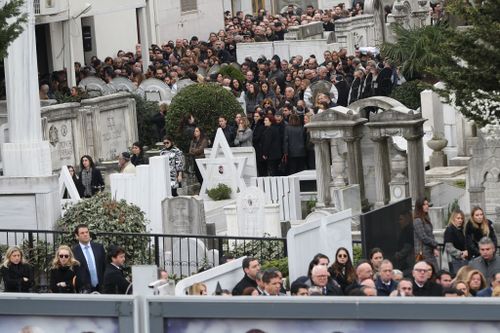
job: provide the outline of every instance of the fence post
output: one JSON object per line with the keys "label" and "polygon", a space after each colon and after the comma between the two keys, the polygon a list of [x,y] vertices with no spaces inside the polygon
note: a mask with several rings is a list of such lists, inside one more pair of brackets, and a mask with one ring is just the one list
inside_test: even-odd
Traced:
{"label": "fence post", "polygon": [[155,265],[158,267],[160,267],[160,253],[159,236],[157,235],[154,236],[155,261]]}

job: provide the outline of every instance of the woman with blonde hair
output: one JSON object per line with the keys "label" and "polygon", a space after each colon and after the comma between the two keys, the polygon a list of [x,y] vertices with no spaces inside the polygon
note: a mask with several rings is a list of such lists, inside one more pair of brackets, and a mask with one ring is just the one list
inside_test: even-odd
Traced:
{"label": "woman with blonde hair", "polygon": [[464,214],[461,210],[456,210],[451,213],[448,225],[445,230],[444,237],[445,249],[448,256],[450,273],[455,274],[462,266],[467,265],[468,252],[466,248],[465,236],[463,231],[464,219],[465,221]]}
{"label": "woman with blonde hair", "polygon": [[194,283],[189,289],[189,295],[200,296],[206,296],[207,294],[207,288],[206,284],[202,283]]}
{"label": "woman with blonde hair", "polygon": [[469,291],[472,296],[475,296],[478,291],[483,289],[487,287],[486,279],[485,278],[483,274],[478,270],[474,270],[470,271],[467,277],[466,281]]}
{"label": "woman with blonde hair", "polygon": [[466,265],[466,266],[461,267],[457,272],[454,279],[456,281],[466,281],[468,274],[474,269],[470,266]]}
{"label": "woman with blonde hair", "polygon": [[469,254],[469,260],[480,256],[478,244],[481,238],[485,237],[489,237],[497,248],[497,239],[493,227],[493,223],[485,217],[483,209],[477,206],[472,209],[470,218],[467,223],[465,227],[465,236],[468,254]]}
{"label": "woman with blonde hair", "polygon": [[80,264],[74,257],[73,253],[69,246],[65,245],[60,245],[55,254],[50,272],[50,289],[52,293],[74,293],[76,289],[75,287],[76,283],[76,271]]}
{"label": "woman with blonde hair", "polygon": [[21,249],[16,246],[11,246],[6,252],[4,261],[0,269],[0,273],[3,279],[5,292],[23,292],[25,293],[30,292],[34,285],[34,276],[32,267],[25,260]]}

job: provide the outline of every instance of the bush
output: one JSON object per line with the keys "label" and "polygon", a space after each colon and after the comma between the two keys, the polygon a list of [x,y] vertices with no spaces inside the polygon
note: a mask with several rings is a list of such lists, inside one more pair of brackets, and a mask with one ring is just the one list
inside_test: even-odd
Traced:
{"label": "bush", "polygon": [[119,201],[114,201],[109,193],[101,192],[91,198],[83,200],[68,208],[64,216],[57,221],[57,229],[68,233],[61,238],[61,244],[72,244],[76,243],[73,232],[76,226],[83,223],[88,225],[91,232],[112,232],[116,234],[111,237],[103,237],[97,241],[103,244],[106,250],[111,245],[117,245],[123,247],[127,254],[127,261],[128,265],[137,264],[145,264],[149,253],[149,237],[132,237],[120,236],[120,233],[146,233],[146,227],[147,221],[139,207],[127,203],[123,200]]}
{"label": "bush", "polygon": [[150,147],[154,147],[157,141],[163,139],[157,137],[158,130],[153,122],[153,117],[159,113],[160,107],[158,102],[147,101],[142,97],[136,94],[130,94],[135,99],[136,103],[136,109],[139,141],[144,145],[146,145]]}
{"label": "bush", "polygon": [[194,116],[196,123],[202,130],[209,139],[213,138],[218,127],[218,117],[221,115],[225,116],[230,120],[234,119],[235,115],[243,111],[237,100],[229,91],[218,85],[210,84],[196,84],[186,87],[179,92],[173,99],[166,117],[166,123],[167,133],[173,137],[178,147],[186,153],[192,138],[185,135],[181,126],[182,119],[190,113]]}
{"label": "bush", "polygon": [[217,201],[230,199],[231,192],[231,188],[225,184],[221,184],[223,183],[217,185],[217,187],[207,190],[207,194],[212,200]]}
{"label": "bush", "polygon": [[227,76],[231,78],[232,79],[237,79],[240,83],[241,84],[245,81],[245,77],[243,73],[238,69],[230,65],[226,66],[224,66],[220,69],[218,73],[224,75],[222,76]]}
{"label": "bush", "polygon": [[390,97],[394,98],[406,106],[411,109],[416,110],[421,106],[420,94],[423,90],[432,88],[430,85],[419,80],[414,80],[403,83],[401,86],[396,87],[392,92]]}
{"label": "bush", "polygon": [[283,258],[271,260],[266,261],[262,263],[261,268],[262,271],[272,268],[276,268],[281,272],[283,277],[285,278],[289,276],[288,265],[288,257],[283,257]]}

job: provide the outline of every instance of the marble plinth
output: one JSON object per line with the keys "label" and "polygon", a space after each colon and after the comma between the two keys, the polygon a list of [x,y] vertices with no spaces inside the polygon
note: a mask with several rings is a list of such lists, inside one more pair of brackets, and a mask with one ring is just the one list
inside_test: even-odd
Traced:
{"label": "marble plinth", "polygon": [[50,157],[50,149],[48,141],[40,141],[42,142],[24,143],[2,143],[2,152],[3,172],[4,176],[13,177],[49,176],[52,176],[52,167]]}

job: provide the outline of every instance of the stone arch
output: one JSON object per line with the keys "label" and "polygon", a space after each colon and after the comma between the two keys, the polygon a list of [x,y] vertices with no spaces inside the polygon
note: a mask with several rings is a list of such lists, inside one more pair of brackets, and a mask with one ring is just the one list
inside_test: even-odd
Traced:
{"label": "stone arch", "polygon": [[375,34],[376,32],[375,40],[379,43],[386,41],[385,17],[383,1],[379,0],[365,0],[364,7],[364,13],[369,14],[373,14],[375,25]]}
{"label": "stone arch", "polygon": [[408,108],[404,105],[398,101],[390,97],[382,96],[375,96],[367,98],[361,99],[354,102],[349,105],[348,108],[358,113],[362,110],[368,107],[375,107],[384,111],[392,110],[397,111],[403,113],[409,114],[414,111]]}

